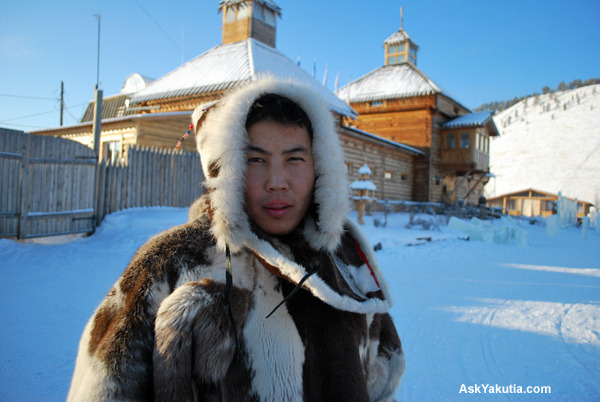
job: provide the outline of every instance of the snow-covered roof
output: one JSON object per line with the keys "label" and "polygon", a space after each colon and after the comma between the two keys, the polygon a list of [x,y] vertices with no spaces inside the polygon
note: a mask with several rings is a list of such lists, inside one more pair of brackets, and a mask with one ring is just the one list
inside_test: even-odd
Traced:
{"label": "snow-covered roof", "polygon": [[481,127],[486,125],[492,118],[493,113],[489,112],[475,112],[462,115],[443,124],[441,128],[450,128],[473,127]]}
{"label": "snow-covered roof", "polygon": [[[410,39],[409,35],[408,35],[404,29],[400,29],[385,40],[384,43],[385,44],[391,45],[400,43]],[[418,48],[418,46],[411,41],[414,46]]]}
{"label": "snow-covered roof", "polygon": [[415,66],[409,63],[402,63],[404,64],[382,66],[370,72],[358,79],[339,89],[336,93],[339,98],[349,102],[361,102],[388,99],[395,99],[439,93],[443,93],[440,87],[431,80]]}
{"label": "snow-covered roof", "polygon": [[318,81],[294,62],[276,49],[254,39],[250,38],[242,41],[217,46],[207,51],[153,82],[144,89],[134,94],[131,100],[131,104],[138,104],[146,101],[195,95],[231,89],[250,81],[254,81],[263,76],[272,76],[284,79],[291,79],[308,85],[322,96],[329,104],[331,110],[343,115],[352,117],[356,116],[356,112]]}
{"label": "snow-covered roof", "polygon": [[[116,122],[139,120],[151,120],[169,118],[185,117],[189,119],[193,111],[178,111],[176,112],[150,113],[128,115],[102,119],[102,124],[106,124]],[[30,131],[31,134],[38,134],[50,132],[61,131],[68,129],[81,127],[92,126],[93,121],[89,120],[90,121],[84,121],[72,125],[64,126],[59,126],[35,130]]]}
{"label": "snow-covered roof", "polygon": [[377,189],[375,185],[370,181],[366,180],[356,180],[351,183],[350,188],[354,190],[365,190],[376,191]]}
{"label": "snow-covered roof", "polygon": [[358,171],[359,174],[370,175],[373,173],[367,164],[364,164]]}

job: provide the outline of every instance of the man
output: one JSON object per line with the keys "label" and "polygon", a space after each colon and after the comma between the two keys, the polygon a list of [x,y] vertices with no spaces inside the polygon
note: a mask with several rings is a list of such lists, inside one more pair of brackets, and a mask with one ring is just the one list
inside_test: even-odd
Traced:
{"label": "man", "polygon": [[404,370],[404,359],[399,338],[387,310],[391,307],[390,295],[368,243],[356,225],[348,219],[348,188],[342,151],[327,104],[307,87],[265,78],[232,93],[207,112],[199,107],[192,116],[205,178],[206,193],[190,209],[190,222],[154,237],[141,248],[89,322],[82,338],[69,396],[69,400],[177,400],[346,401],[391,400]]}

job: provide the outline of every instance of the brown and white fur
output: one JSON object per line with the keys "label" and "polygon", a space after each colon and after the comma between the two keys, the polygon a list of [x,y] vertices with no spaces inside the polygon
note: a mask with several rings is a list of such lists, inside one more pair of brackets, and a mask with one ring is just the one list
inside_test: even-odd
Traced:
{"label": "brown and white fur", "polygon": [[[254,401],[344,400],[361,401],[392,400],[405,368],[401,344],[388,311],[392,301],[370,245],[356,225],[348,218],[348,189],[342,152],[327,105],[309,89],[296,83],[262,79],[230,94],[207,113],[200,108],[193,114],[193,124],[202,123],[197,133],[198,148],[201,156],[207,193],[191,207],[189,222],[158,235],[142,246],[84,329],[68,400],[199,400]],[[305,110],[313,126],[313,156],[317,178],[313,197],[314,209],[297,230],[286,236],[271,236],[253,225],[244,212],[246,132],[245,118],[253,101],[264,93],[276,93],[294,101]],[[230,247],[233,284],[228,302],[225,296],[225,247]],[[307,273],[313,273],[296,294],[270,316],[266,317]],[[227,302],[233,311],[233,320],[228,316]],[[235,330],[240,348],[236,352]]]}

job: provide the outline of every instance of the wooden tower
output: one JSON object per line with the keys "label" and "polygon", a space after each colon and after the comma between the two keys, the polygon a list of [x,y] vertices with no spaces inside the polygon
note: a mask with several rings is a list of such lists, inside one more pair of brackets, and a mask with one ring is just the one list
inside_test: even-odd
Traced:
{"label": "wooden tower", "polygon": [[219,4],[219,10],[223,13],[222,36],[222,44],[236,42],[250,38],[258,40],[272,47],[275,47],[276,41],[276,18],[281,15],[281,10],[273,1],[267,0],[222,0]]}

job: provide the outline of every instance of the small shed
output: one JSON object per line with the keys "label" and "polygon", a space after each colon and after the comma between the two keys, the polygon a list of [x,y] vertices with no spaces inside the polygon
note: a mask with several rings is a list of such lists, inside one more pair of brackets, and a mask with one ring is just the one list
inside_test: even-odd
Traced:
{"label": "small shed", "polygon": [[[559,195],[530,188],[528,189],[506,194],[487,199],[487,206],[495,208],[502,208],[504,213],[511,215],[524,216],[539,216],[546,217],[556,212],[558,196]],[[581,200],[577,200],[577,217],[581,218],[585,216],[590,212],[590,208],[593,204]],[[567,197],[571,202],[576,200],[568,197]]]}

